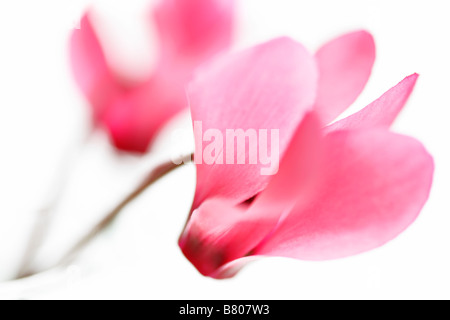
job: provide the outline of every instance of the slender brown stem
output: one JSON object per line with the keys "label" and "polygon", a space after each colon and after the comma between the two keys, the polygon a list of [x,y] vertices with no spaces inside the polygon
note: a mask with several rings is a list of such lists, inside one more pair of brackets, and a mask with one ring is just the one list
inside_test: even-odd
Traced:
{"label": "slender brown stem", "polygon": [[[173,161],[160,165],[151,171],[144,181],[130,194],[88,232],[74,245],[54,267],[59,267],[68,265],[82,252],[85,247],[113,222],[117,216],[121,213],[123,209],[157,181],[177,168],[192,161],[194,155],[190,155],[181,158],[177,161]],[[38,273],[30,270],[26,270],[16,279],[20,279],[34,275]]]}
{"label": "slender brown stem", "polygon": [[165,163],[153,169],[144,181],[114,209],[99,222],[83,237],[76,243],[60,261],[57,265],[59,266],[63,266],[71,263],[86,246],[111,224],[124,208],[139,196],[152,185],[160,179],[171,172],[175,169],[183,165],[192,161],[193,155],[189,155],[180,159],[179,161]]}
{"label": "slender brown stem", "polygon": [[[44,240],[51,223],[51,219],[55,209],[59,204],[67,184],[71,168],[76,162],[73,156],[74,151],[70,150],[64,157],[63,161],[61,163],[61,167],[56,178],[57,178],[52,186],[53,190],[51,191],[50,198],[47,204],[37,212],[34,225],[33,224],[31,232],[16,278],[18,279],[26,277],[28,275],[30,267],[36,255]],[[81,142],[77,149],[82,149],[87,145],[92,135],[93,131],[89,131],[86,136]],[[75,153],[80,154],[80,150]]]}

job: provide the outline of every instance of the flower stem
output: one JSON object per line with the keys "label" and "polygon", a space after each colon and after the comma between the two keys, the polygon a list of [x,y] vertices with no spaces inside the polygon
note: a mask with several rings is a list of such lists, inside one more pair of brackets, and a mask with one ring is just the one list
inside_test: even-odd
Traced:
{"label": "flower stem", "polygon": [[[88,144],[93,134],[90,130],[82,140],[76,151],[72,150],[68,151],[60,165],[61,167],[52,186],[52,191],[48,193],[50,194],[49,199],[46,205],[38,211],[31,232],[16,278],[17,279],[26,277],[33,261],[44,240],[51,223],[54,211],[59,204],[69,179],[71,169],[77,162],[78,156]],[[77,155],[74,157],[74,152]]]}
{"label": "flower stem", "polygon": [[[192,161],[194,155],[192,155],[182,157],[176,161],[171,161],[160,165],[151,171],[142,183],[99,222],[76,243],[63,257],[54,267],[59,267],[66,266],[72,262],[86,247],[89,243],[93,240],[113,222],[117,216],[121,213],[123,209],[157,181],[177,168]],[[28,270],[16,279],[20,279],[29,277],[37,274],[39,272]]]}
{"label": "flower stem", "polygon": [[171,161],[160,165],[151,171],[144,181],[131,193],[117,206],[100,221],[75,244],[65,255],[56,266],[64,266],[71,263],[85,247],[113,222],[122,211],[129,204],[139,196],[146,190],[161,178],[168,174],[177,168],[192,161],[193,155],[189,155],[181,158],[180,161]]}

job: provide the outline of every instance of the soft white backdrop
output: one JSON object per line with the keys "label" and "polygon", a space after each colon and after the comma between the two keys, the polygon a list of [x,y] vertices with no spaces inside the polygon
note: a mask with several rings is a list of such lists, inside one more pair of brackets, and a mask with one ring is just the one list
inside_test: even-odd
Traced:
{"label": "soft white backdrop", "polygon": [[[153,298],[206,299],[399,298],[450,298],[450,147],[449,143],[450,75],[450,3],[446,0],[341,0],[302,1],[298,0],[237,0],[239,4],[239,23],[236,48],[242,48],[279,35],[288,35],[304,43],[313,50],[326,40],[343,32],[364,28],[372,32],[376,38],[378,55],[373,75],[364,93],[349,112],[360,109],[411,73],[418,72],[421,77],[412,99],[395,125],[395,130],[419,138],[435,157],[437,170],[431,198],[417,222],[397,239],[384,247],[359,256],[337,261],[317,263],[280,259],[266,259],[250,265],[231,281],[217,281],[201,277],[179,251],[176,241],[189,209],[195,183],[195,168],[187,165],[157,184],[128,208],[112,227],[97,240],[72,267],[62,270],[55,270],[31,279],[0,284],[0,298]],[[85,102],[73,83],[67,61],[67,38],[85,7],[94,2],[105,27],[103,31],[114,34],[117,42],[107,44],[114,53],[111,57],[123,71],[135,75],[135,70],[151,70],[154,54],[151,32],[145,35],[137,17],[148,1],[17,0],[0,2],[0,280],[11,279],[18,267],[36,211],[44,204],[67,159],[70,159],[68,187],[54,215],[49,237],[36,263],[43,268],[52,264],[89,225],[93,224],[131,189],[142,173],[175,153],[189,151],[191,147],[189,136],[185,141],[173,141],[171,131],[181,126],[190,129],[187,113],[174,120],[160,137],[152,153],[143,159],[115,155],[105,137],[99,133],[82,148],[83,137],[87,134],[89,116]]]}

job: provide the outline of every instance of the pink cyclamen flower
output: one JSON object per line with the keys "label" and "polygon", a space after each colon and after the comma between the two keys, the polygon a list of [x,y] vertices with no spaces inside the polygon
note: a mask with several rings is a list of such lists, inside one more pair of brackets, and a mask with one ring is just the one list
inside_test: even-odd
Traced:
{"label": "pink cyclamen flower", "polygon": [[417,217],[429,196],[434,169],[433,159],[420,143],[412,138],[390,132],[389,128],[407,101],[415,85],[418,75],[409,76],[374,102],[356,114],[335,123],[329,124],[356,99],[368,81],[375,58],[375,46],[372,36],[366,32],[360,31],[343,36],[323,46],[315,55],[311,55],[302,45],[288,38],[277,39],[237,54],[223,57],[200,69],[188,92],[193,121],[202,121],[203,129],[217,128],[225,134],[225,129],[279,129],[279,143],[281,160],[278,173],[273,176],[260,176],[260,165],[221,165],[197,164],[197,186],[192,213],[179,241],[183,253],[203,275],[220,279],[234,276],[243,265],[257,258],[271,256],[311,260],[325,260],[346,257],[376,248],[393,239],[407,228]]}
{"label": "pink cyclamen flower", "polygon": [[92,106],[95,124],[106,129],[116,147],[121,150],[141,153],[146,151],[158,131],[165,122],[187,106],[184,86],[189,79],[193,70],[201,63],[227,47],[231,43],[233,19],[233,0],[161,0],[153,15],[157,28],[160,46],[158,63],[154,71],[147,80],[140,83],[129,83],[110,69],[99,41],[93,27],[90,13],[83,17],[80,30],[75,30],[70,41],[70,47],[72,66],[76,81]]}

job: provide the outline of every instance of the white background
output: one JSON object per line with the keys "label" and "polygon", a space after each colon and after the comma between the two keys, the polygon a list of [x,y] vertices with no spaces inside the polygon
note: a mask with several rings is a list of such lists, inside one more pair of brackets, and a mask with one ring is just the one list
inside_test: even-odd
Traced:
{"label": "white background", "polygon": [[[450,6],[448,0],[340,0],[301,1],[297,0],[240,0],[237,49],[280,35],[290,35],[314,50],[325,41],[344,32],[363,28],[372,32],[376,38],[378,55],[373,75],[364,93],[349,112],[360,109],[408,75],[417,72],[422,76],[412,98],[393,129],[420,139],[434,156],[437,168],[431,198],[417,222],[397,239],[380,249],[355,257],[338,261],[315,263],[283,259],[266,259],[247,266],[234,280],[218,281],[202,277],[181,254],[176,243],[192,200],[195,178],[195,167],[184,167],[157,184],[128,208],[112,227],[96,241],[74,265],[65,270],[54,270],[29,280],[0,283],[0,298],[89,298],[216,299],[415,298],[450,298],[450,148],[449,144],[450,88]],[[98,134],[83,148],[82,141],[88,130],[88,107],[73,82],[68,66],[67,41],[71,29],[90,1],[32,0],[9,0],[0,2],[0,280],[11,279],[18,267],[34,217],[58,179],[68,158],[69,182],[61,202],[54,214],[49,237],[36,262],[40,267],[50,266],[79,235],[108,211],[131,189],[143,172],[177,152],[182,153],[191,149],[189,138],[180,144],[170,139],[172,128],[190,126],[187,114],[181,116],[165,130],[151,154],[142,159],[115,154],[103,134]],[[119,68],[131,75],[137,70],[150,70],[155,54],[152,33],[147,35],[135,15],[146,5],[146,1],[110,1],[95,1],[106,30],[115,35],[115,43],[109,43]]]}

